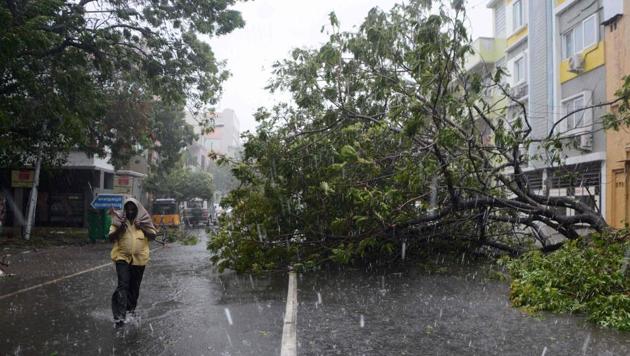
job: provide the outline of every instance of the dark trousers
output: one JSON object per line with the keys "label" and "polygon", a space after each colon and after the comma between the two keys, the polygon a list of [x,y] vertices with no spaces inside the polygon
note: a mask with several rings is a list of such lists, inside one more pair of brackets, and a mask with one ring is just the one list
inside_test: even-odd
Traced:
{"label": "dark trousers", "polygon": [[112,296],[112,310],[115,321],[119,321],[124,320],[127,312],[133,312],[136,308],[139,295],[139,291],[145,267],[143,266],[133,266],[124,261],[116,261],[116,269],[118,280],[117,288],[116,289]]}

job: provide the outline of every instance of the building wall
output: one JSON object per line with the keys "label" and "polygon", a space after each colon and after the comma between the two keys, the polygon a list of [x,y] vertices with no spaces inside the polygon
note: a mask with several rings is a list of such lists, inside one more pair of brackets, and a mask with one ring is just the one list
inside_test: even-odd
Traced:
{"label": "building wall", "polygon": [[[606,197],[607,208],[606,221],[614,227],[622,227],[624,223],[630,223],[630,203],[628,199],[628,173],[630,169],[628,165],[630,146],[630,128],[624,127],[618,131],[610,130],[606,132]],[[605,32],[606,52],[606,95],[609,101],[614,99],[614,92],[621,86],[621,78],[625,75],[630,75],[630,0],[624,0],[624,14],[613,24],[606,26]]]}
{"label": "building wall", "polygon": [[[586,91],[591,93],[592,97],[592,102],[585,105],[591,105],[606,102],[606,82],[605,84],[606,74],[605,67],[601,66],[596,69],[584,73],[574,79],[561,84],[561,100],[558,104],[561,108],[563,100]],[[592,152],[603,152],[606,148],[606,138],[602,128],[602,117],[606,112],[606,108],[594,108],[591,113],[593,121],[593,145]],[[581,153],[570,149],[568,152],[572,156]]]}
{"label": "building wall", "polygon": [[[519,44],[514,46],[510,47],[507,52],[506,55],[508,61],[518,56],[529,48],[528,47],[527,39]],[[508,72],[512,70],[512,68],[508,68]]]}
{"label": "building wall", "polygon": [[[132,194],[144,204],[147,204],[147,197],[143,190],[143,175],[131,170],[125,171],[115,171],[113,166],[108,163],[109,157],[102,158],[95,156],[90,157],[83,152],[71,152],[63,166],[52,168],[46,167],[42,168],[39,181],[37,205],[35,217],[35,226],[87,227],[87,217],[91,202],[97,194],[108,194],[115,193],[113,183],[115,174],[134,175]],[[9,226],[22,226],[25,220],[19,217],[25,217],[31,188],[12,187],[10,178],[11,170],[0,167],[0,190],[7,199],[11,199],[14,208],[10,209],[3,223]],[[136,162],[131,162],[126,166],[133,166]],[[138,163],[138,169],[143,167]]]}
{"label": "building wall", "polygon": [[[597,40],[595,45],[580,51],[584,59],[584,70],[577,73],[569,72],[569,60],[563,57],[564,40],[563,35],[594,14],[598,16],[596,23],[601,23],[601,0],[573,0],[571,1],[557,2],[554,9],[555,17],[555,46],[551,46],[555,52],[555,75],[554,79],[555,85],[554,112],[551,124],[566,115],[563,104],[566,99],[583,92],[587,93],[585,105],[593,105],[606,101],[605,87],[606,71],[604,66],[605,62],[603,51],[605,47],[603,39],[604,30],[602,26],[598,26]],[[587,154],[605,151],[606,139],[605,135],[601,130],[601,118],[606,112],[602,109],[594,109],[583,113],[592,117],[592,133],[585,134],[592,136],[592,148],[586,151],[567,148],[564,153],[570,157],[583,156],[586,158],[595,156]],[[564,128],[563,124],[556,127],[555,133],[562,132]]]}
{"label": "building wall", "polygon": [[200,142],[208,151],[212,151],[221,154],[232,155],[232,152],[238,151],[241,145],[240,142],[240,122],[234,111],[230,109],[225,109],[214,118],[215,128],[213,132],[200,138]]}
{"label": "building wall", "polygon": [[[559,118],[564,116],[562,99],[587,90],[592,94],[587,99],[596,104],[606,101],[605,80],[606,75],[604,51],[604,31],[601,25],[594,45],[584,50],[585,68],[581,73],[573,73],[569,71],[569,61],[562,58],[562,35],[593,14],[598,14],[598,24],[602,16],[602,0],[531,0],[522,2],[527,8],[523,26],[515,29],[513,15],[514,0],[495,0],[488,3],[494,10],[494,28],[496,37],[507,37],[507,47],[504,58],[496,62],[497,66],[503,66],[509,74],[514,70],[514,60],[522,54],[526,55],[526,86],[515,88],[511,77],[506,78],[506,82],[511,84],[515,93],[523,94],[521,101],[527,105],[529,119],[533,129],[532,138],[536,139],[546,137],[551,127]],[[563,154],[566,159],[562,167],[549,167],[549,161],[530,159],[527,169],[531,175],[541,182],[541,188],[551,189],[555,195],[574,196],[578,199],[583,199],[584,192],[579,182],[571,182],[563,185],[551,180],[543,182],[543,177],[548,177],[564,170],[575,171],[589,178],[579,180],[587,183],[589,190],[597,195],[594,199],[605,213],[605,199],[601,180],[605,175],[604,163],[606,138],[601,130],[601,117],[606,112],[602,109],[593,109],[591,113],[594,133],[588,133],[582,136],[593,139],[591,147],[586,149],[575,149],[567,148]],[[530,147],[530,157],[542,153],[535,144]],[[509,121],[514,115],[514,107],[505,111]],[[580,138],[571,140],[576,143],[580,143]],[[567,145],[571,144],[567,138]]]}
{"label": "building wall", "polygon": [[599,6],[601,5],[599,0],[576,0],[568,7],[562,12],[558,18],[558,27],[561,34],[568,30],[580,21],[584,20],[598,10]]}
{"label": "building wall", "polygon": [[148,159],[149,153],[150,152],[146,151],[141,154],[132,157],[129,162],[125,165],[124,169],[140,173],[145,175],[149,175],[151,173],[150,170],[149,160]]}
{"label": "building wall", "polygon": [[546,71],[550,45],[547,40],[547,35],[550,30],[548,27],[548,18],[549,14],[546,5],[541,1],[530,1],[528,46],[529,50],[528,60],[529,64],[529,117],[533,127],[532,138],[539,138],[543,137],[548,133],[547,120],[549,109],[547,87],[552,78],[547,69]]}
{"label": "building wall", "polygon": [[505,3],[501,2],[494,8],[494,36],[497,38],[506,38],[506,23],[505,14],[506,8]]}

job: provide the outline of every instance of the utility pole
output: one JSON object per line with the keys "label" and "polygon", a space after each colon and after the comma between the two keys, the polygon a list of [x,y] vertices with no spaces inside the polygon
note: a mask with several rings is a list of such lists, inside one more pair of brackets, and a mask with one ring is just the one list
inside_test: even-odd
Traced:
{"label": "utility pole", "polygon": [[31,190],[28,206],[27,219],[23,237],[25,240],[29,240],[30,238],[32,227],[34,223],[35,212],[37,203],[38,191],[39,179],[43,153],[40,148],[36,162],[32,189]]}

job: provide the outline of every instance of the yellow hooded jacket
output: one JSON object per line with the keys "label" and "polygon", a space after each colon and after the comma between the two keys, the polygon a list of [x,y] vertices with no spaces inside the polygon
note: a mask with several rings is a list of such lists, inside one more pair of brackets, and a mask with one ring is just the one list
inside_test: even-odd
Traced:
{"label": "yellow hooded jacket", "polygon": [[156,230],[147,211],[137,199],[130,198],[124,202],[126,203],[130,202],[136,205],[138,213],[135,219],[140,227],[136,227],[133,221],[128,221],[125,216],[124,211],[114,211],[112,215],[112,223],[108,234],[111,235],[119,229],[124,221],[127,227],[123,234],[115,241],[111,253],[111,258],[114,262],[123,260],[132,265],[139,266],[143,266],[148,263],[150,250],[147,235],[155,236]]}

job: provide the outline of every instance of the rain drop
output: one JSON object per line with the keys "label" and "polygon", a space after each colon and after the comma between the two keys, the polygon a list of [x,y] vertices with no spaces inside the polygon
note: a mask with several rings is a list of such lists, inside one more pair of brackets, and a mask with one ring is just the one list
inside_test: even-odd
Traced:
{"label": "rain drop", "polygon": [[591,335],[590,333],[589,333],[586,338],[582,347],[582,355],[586,355],[587,354],[587,350],[590,343]]}
{"label": "rain drop", "polygon": [[429,212],[434,212],[437,207],[437,176],[436,176],[432,179],[431,186],[430,206]]}
{"label": "rain drop", "polygon": [[230,311],[228,308],[226,308],[224,309],[226,317],[226,318],[229,324],[229,325],[233,325],[233,322]]}
{"label": "rain drop", "polygon": [[401,253],[401,257],[403,261],[405,260],[406,252],[406,242],[403,241],[401,248],[402,249]]}
{"label": "rain drop", "polygon": [[226,335],[228,342],[230,346],[233,346],[231,338],[228,332],[227,331],[226,329]]}

